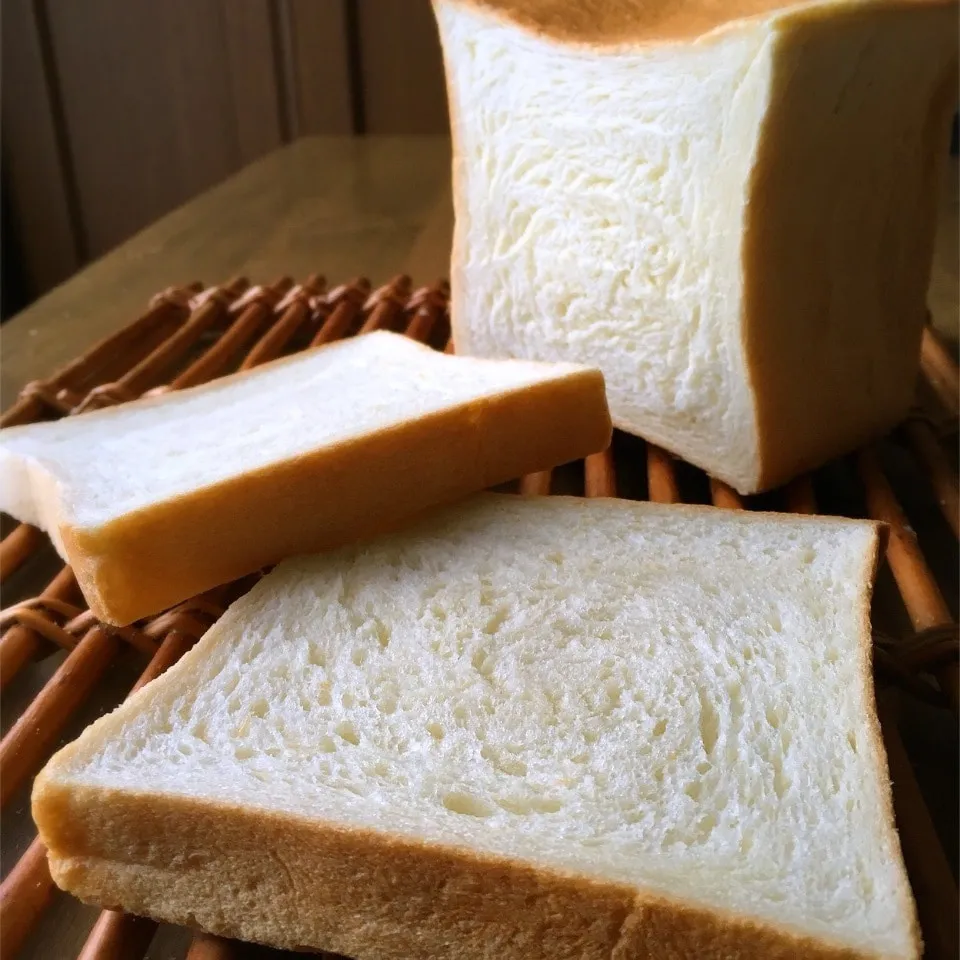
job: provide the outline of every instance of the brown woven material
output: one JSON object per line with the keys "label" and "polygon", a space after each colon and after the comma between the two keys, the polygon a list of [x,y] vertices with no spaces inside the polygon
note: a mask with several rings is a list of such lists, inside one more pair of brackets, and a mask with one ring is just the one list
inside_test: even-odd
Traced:
{"label": "brown woven material", "polygon": [[[55,415],[62,415],[58,398],[64,389],[83,397],[94,385],[107,382],[118,373],[128,368],[166,338],[172,330],[190,312],[189,296],[201,289],[200,283],[192,283],[183,288],[167,291],[153,299],[144,315],[130,325],[96,344],[86,353],[44,381],[28,385],[26,391],[16,403],[0,417],[0,426],[7,427],[40,419],[50,412]],[[45,397],[54,398],[49,411],[44,408]]]}
{"label": "brown woven material", "polygon": [[249,369],[280,356],[291,339],[297,332],[315,313],[319,304],[325,300],[322,296],[325,280],[321,276],[313,275],[302,285],[298,284],[292,287],[274,307],[274,314],[279,318],[249,352],[241,365],[240,369]]}
{"label": "brown woven material", "polygon": [[957,363],[949,349],[930,324],[924,330],[921,346],[921,365],[923,373],[942,404],[947,414],[955,418],[960,412],[960,374]]}
{"label": "brown woven material", "polygon": [[340,286],[331,291],[325,302],[318,307],[315,313],[316,321],[321,325],[311,342],[310,347],[319,346],[337,339],[347,334],[362,310],[370,289],[370,281],[364,277],[358,277],[346,284]]}
{"label": "brown woven material", "polygon": [[956,468],[948,462],[947,456],[934,428],[927,420],[914,418],[907,421],[904,426],[904,432],[909,446],[926,473],[935,492],[939,508],[956,536],[960,538],[960,492]]}
{"label": "brown woven material", "polygon": [[[327,290],[326,279],[318,273],[297,284],[285,276],[268,285],[250,286],[243,277],[204,289],[198,284],[165,290],[150,301],[143,316],[49,379],[30,384],[2,421],[6,425],[75,414],[150,394],[197,385],[237,369],[249,369],[289,352],[380,329],[403,330],[410,337],[442,347],[449,330],[449,286],[443,281],[414,290],[411,278],[400,274],[375,289],[361,276]],[[79,709],[96,694],[101,679],[123,649],[132,648],[146,663],[135,690],[174,663],[256,578],[218,588],[158,616],[121,630],[98,624],[83,603],[70,570],[64,567],[38,597],[15,603],[0,614],[0,684],[9,684],[32,659],[59,649],[67,654],[61,665],[0,742],[0,800],[4,803],[38,771]],[[916,633],[898,640],[877,634],[875,659],[877,679],[930,703],[957,705],[958,630],[876,450],[860,452],[856,464],[868,514],[890,525],[887,560]],[[950,956],[956,945],[956,887],[893,719],[884,715],[884,732],[894,785],[899,829],[931,956]],[[942,409],[918,411],[897,436],[926,478],[947,524],[957,533],[957,477],[940,442],[944,432],[933,425],[957,416],[945,403],[957,375],[956,364],[934,336],[924,339],[923,371]],[[0,914],[5,956],[13,957],[51,902],[53,890],[42,845],[35,841],[0,886]],[[155,924],[104,910],[93,927],[81,954],[84,960],[142,956]],[[637,470],[649,499],[663,503],[687,500],[690,469],[649,443]],[[615,497],[626,485],[627,467],[611,449],[587,458],[582,465],[582,491],[589,497]],[[20,526],[0,546],[0,576],[6,578],[26,563],[46,539],[32,527]],[[813,479],[803,476],[779,493],[779,508],[798,513],[815,513],[818,505]],[[753,506],[723,484],[697,477],[694,496],[731,509],[749,509]],[[519,490],[532,496],[559,492],[570,479],[560,467],[520,479]],[[232,943],[199,935],[189,950],[191,960],[234,957]]]}
{"label": "brown woven material", "polygon": [[[866,498],[869,515],[889,526],[890,533],[886,556],[887,561],[896,581],[905,606],[916,630],[920,631],[935,627],[950,625],[952,621],[951,613],[921,550],[915,533],[898,501],[888,478],[884,473],[876,450],[867,448],[859,453],[858,470]],[[960,706],[960,687],[956,661],[942,667],[937,673],[937,680],[955,710]]]}
{"label": "brown woven material", "polygon": [[939,686],[929,680],[927,675],[935,675],[947,669],[956,670],[960,657],[960,635],[956,624],[948,624],[921,631],[906,639],[899,640],[878,632],[874,632],[874,668],[879,678],[896,684],[914,696],[936,706],[950,705],[950,700]]}
{"label": "brown woven material", "polygon": [[38,528],[25,524],[19,524],[15,530],[0,542],[0,584],[4,581],[18,569],[34,551],[38,549],[45,541],[45,536]]}

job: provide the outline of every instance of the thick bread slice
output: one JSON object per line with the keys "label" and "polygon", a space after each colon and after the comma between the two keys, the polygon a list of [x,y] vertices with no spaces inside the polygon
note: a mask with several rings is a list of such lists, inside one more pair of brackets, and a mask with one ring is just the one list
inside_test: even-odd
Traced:
{"label": "thick bread slice", "polygon": [[869,604],[878,536],[873,524],[608,501],[486,496],[436,514],[406,533],[323,556],[285,562],[236,604],[184,660],[58,754],[36,780],[32,806],[57,884],[88,901],[286,947],[323,948],[365,960],[626,960],[630,958],[914,958],[918,950],[915,917],[898,845],[870,678]]}
{"label": "thick bread slice", "polygon": [[452,316],[458,353],[583,361],[604,371],[615,426],[646,437],[747,493],[771,488],[885,431],[906,414],[913,398],[936,221],[936,197],[957,98],[957,5],[955,0],[780,0],[434,0],[444,51],[454,144],[455,235],[452,269]]}
{"label": "thick bread slice", "polygon": [[60,421],[0,431],[0,509],[49,532],[61,556],[71,564],[90,607],[100,619],[123,625],[291,555],[314,551],[382,531],[426,509],[510,479],[600,451],[609,443],[612,430],[600,373],[579,366],[477,360],[446,356],[396,334],[379,332],[294,356],[196,388]]}

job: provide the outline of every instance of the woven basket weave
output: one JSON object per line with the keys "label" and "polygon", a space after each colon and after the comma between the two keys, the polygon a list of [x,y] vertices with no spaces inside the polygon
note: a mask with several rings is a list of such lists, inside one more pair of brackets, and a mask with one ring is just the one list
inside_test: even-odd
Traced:
{"label": "woven basket weave", "polygon": [[[520,478],[513,487],[529,494],[572,493],[590,497],[621,496],[665,502],[707,502],[723,507],[870,516],[890,524],[886,573],[882,571],[877,590],[875,663],[879,687],[904,690],[904,712],[920,700],[953,721],[958,707],[957,629],[942,584],[956,584],[958,493],[953,442],[959,392],[957,363],[929,328],[924,335],[918,411],[890,438],[771,494],[744,502],[735,492],[649,444],[618,433],[610,450],[556,470]],[[1,957],[47,956],[41,921],[58,896],[47,869],[44,849],[37,839],[20,852],[30,816],[24,799],[33,777],[64,737],[94,711],[114,705],[117,679],[139,671],[134,689],[154,678],[179,658],[251,581],[229,584],[125,629],[101,625],[85,607],[70,568],[61,567],[36,597],[29,588],[54,562],[45,536],[34,528],[5,521],[6,534],[0,545],[0,577],[8,606],[0,617],[0,686],[19,708],[0,743],[0,801],[4,810],[4,858],[12,863],[0,887]],[[312,276],[299,285],[285,277],[268,286],[251,286],[242,278],[206,290],[195,284],[158,293],[143,316],[44,382],[30,383],[2,418],[3,426],[78,414],[154,392],[187,387],[303,349],[377,329],[392,329],[441,349],[452,350],[445,282],[414,290],[409,278],[401,275],[375,291],[363,277],[328,290],[322,276]],[[880,705],[902,845],[919,908],[928,957],[955,958],[958,950],[957,886],[885,694]],[[79,955],[84,960],[143,958],[158,927],[151,921],[105,910],[96,919]],[[185,949],[190,960],[237,957],[237,944],[197,934]],[[46,663],[49,677],[32,698],[21,690]],[[939,757],[950,780],[956,780],[956,755]],[[934,547],[926,559],[920,539]],[[902,503],[923,535],[918,538]]]}

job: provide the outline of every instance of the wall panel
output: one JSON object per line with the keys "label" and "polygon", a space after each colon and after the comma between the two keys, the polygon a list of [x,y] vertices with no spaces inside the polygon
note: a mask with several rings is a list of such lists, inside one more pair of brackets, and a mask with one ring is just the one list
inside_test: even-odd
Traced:
{"label": "wall panel", "polygon": [[72,274],[84,259],[73,208],[63,132],[55,99],[57,91],[51,81],[44,25],[32,0],[3,0],[2,45],[0,52],[0,94],[2,98],[2,147],[4,203],[10,220],[5,223],[4,244],[16,243],[16,255],[4,258],[23,272],[19,279],[28,292],[44,291]]}
{"label": "wall panel", "polygon": [[363,105],[365,132],[375,134],[435,134],[448,132],[448,119],[440,43],[429,0],[357,0]]}
{"label": "wall panel", "polygon": [[4,241],[15,244],[28,293],[36,296],[161,216],[288,140],[309,135],[444,133],[447,121],[440,49],[429,0],[3,0],[2,100],[3,176],[10,224]]}

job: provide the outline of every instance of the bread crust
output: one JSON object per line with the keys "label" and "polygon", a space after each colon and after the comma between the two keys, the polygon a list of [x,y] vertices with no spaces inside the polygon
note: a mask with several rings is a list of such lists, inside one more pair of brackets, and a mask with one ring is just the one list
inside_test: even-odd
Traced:
{"label": "bread crust", "polygon": [[[804,157],[802,102],[812,76],[820,72],[814,51],[827,47],[846,31],[856,31],[864,16],[878,23],[885,17],[896,24],[901,38],[919,14],[944,38],[957,36],[957,3],[899,2],[844,5],[827,19],[820,8],[797,12],[777,38],[776,68],[771,83],[776,106],[768,109],[748,187],[752,200],[745,211],[742,251],[744,295],[740,340],[755,404],[759,452],[759,473],[750,484],[744,478],[720,477],[745,494],[769,490],[887,433],[907,416],[914,399],[935,233],[938,189],[942,180],[956,98],[958,67],[956,52],[939,72],[928,97],[917,96],[917,112],[927,111],[916,167],[905,167],[897,189],[913,201],[912,256],[899,262],[895,286],[879,315],[849,316],[850,337],[880,338],[887,346],[873,353],[873,367],[864,378],[859,396],[844,386],[852,378],[859,383],[863,366],[847,361],[841,385],[818,378],[815,389],[806,389],[797,381],[810,376],[817,363],[808,366],[809,351],[824,338],[824,328],[838,319],[826,301],[822,317],[790,316],[790,302],[782,291],[807,287],[802,251],[809,237],[799,232],[796,198],[810,195],[816,165],[784,163],[784,156]],[[773,253],[780,268],[773,274],[762,267]],[[866,229],[855,243],[877,242]]]}
{"label": "bread crust", "polygon": [[291,459],[134,511],[97,528],[78,528],[60,520],[57,528],[69,563],[94,615],[111,624],[124,625],[292,555],[317,551],[386,532],[432,506],[450,502],[478,490],[602,450],[609,445],[612,431],[601,373],[583,369],[558,378],[476,400]]}
{"label": "bread crust", "polygon": [[330,823],[317,823],[292,816],[161,794],[63,786],[42,774],[34,790],[34,815],[49,851],[50,872],[58,885],[88,903],[286,949],[323,949],[362,960],[613,960],[698,957],[702,960],[859,960],[876,957],[747,918],[606,881],[561,872],[516,861]]}
{"label": "bread crust", "polygon": [[[33,794],[33,814],[49,853],[51,872],[58,885],[88,902],[286,948],[323,948],[358,958],[464,960],[687,958],[710,960],[812,958],[820,960],[879,957],[764,922],[622,884],[369,829],[165,793],[70,785],[68,769],[116,731],[121,718],[116,714],[105,717],[55,757],[37,779]],[[870,599],[883,528],[872,523],[873,535],[860,572],[858,595],[860,666],[870,737],[870,749],[879,779],[884,777],[885,755],[872,697]],[[877,832],[899,860],[889,785],[882,800],[884,819]],[[859,520],[790,517],[790,522],[864,526]],[[916,920],[901,859],[903,909]],[[677,515],[717,513],[708,506],[669,507]],[[136,697],[162,696],[161,689],[146,687]]]}
{"label": "bread crust", "polygon": [[[569,46],[598,49],[632,47],[690,40],[724,32],[742,22],[780,12],[787,14],[810,9],[863,6],[855,0],[702,0],[442,0],[447,3],[481,11],[503,22],[515,25],[531,34]],[[870,7],[948,7],[954,5],[955,0],[879,0]]]}
{"label": "bread crust", "polygon": [[878,777],[886,787],[879,792],[883,820],[879,825],[900,878],[899,888],[902,911],[911,918],[913,957],[918,958],[923,955],[923,944],[916,906],[910,894],[910,883],[903,857],[896,825],[892,788],[889,776],[889,766],[876,704],[876,695],[873,680],[873,634],[871,620],[871,606],[875,579],[888,544],[889,528],[885,523],[874,524],[874,536],[860,576],[861,586],[858,596],[860,634],[858,648],[861,692],[865,705],[865,719],[869,732],[869,748],[872,752],[874,765]]}

